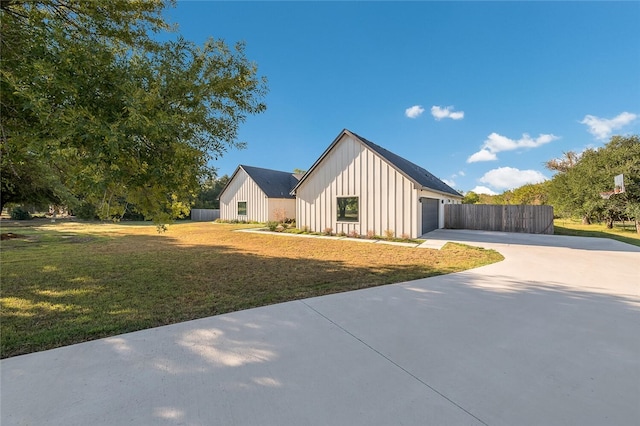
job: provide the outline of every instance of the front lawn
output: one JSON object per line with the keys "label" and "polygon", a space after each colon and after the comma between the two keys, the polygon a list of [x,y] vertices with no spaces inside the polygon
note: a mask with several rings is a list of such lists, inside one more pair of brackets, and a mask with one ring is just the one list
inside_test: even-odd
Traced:
{"label": "front lawn", "polygon": [[640,235],[636,231],[634,222],[629,221],[625,222],[615,222],[613,229],[608,229],[604,223],[595,223],[588,225],[583,225],[580,220],[574,219],[554,219],[554,234],[559,235],[580,236],[587,237],[610,238],[633,245],[640,246]]}
{"label": "front lawn", "polygon": [[231,225],[202,222],[185,222],[171,225],[166,233],[158,234],[154,225],[142,223],[108,224],[38,220],[19,222],[2,220],[1,233],[14,235],[1,243],[1,358],[9,357],[157,326],[292,300],[404,281],[464,270],[503,260],[498,252],[449,243],[440,251],[378,244],[238,232],[232,231],[256,225]]}

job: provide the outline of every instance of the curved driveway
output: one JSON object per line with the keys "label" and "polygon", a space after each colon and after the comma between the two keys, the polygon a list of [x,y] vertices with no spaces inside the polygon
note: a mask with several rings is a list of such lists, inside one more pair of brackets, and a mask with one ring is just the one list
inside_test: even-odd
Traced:
{"label": "curved driveway", "polygon": [[627,425],[640,424],[640,248],[605,239],[463,231],[439,230],[426,235],[430,242],[459,241],[499,250],[506,258],[503,262],[460,273],[260,308],[152,329],[1,361],[1,425],[24,425],[394,425]]}

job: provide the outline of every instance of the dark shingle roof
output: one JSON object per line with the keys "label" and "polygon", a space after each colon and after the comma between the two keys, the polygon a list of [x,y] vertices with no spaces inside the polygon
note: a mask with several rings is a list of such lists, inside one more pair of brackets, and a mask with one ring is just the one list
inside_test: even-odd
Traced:
{"label": "dark shingle roof", "polygon": [[358,140],[394,167],[401,173],[421,187],[435,191],[459,197],[463,196],[455,190],[423,168],[397,155],[346,129],[344,129],[327,149],[293,188],[291,193],[294,193],[303,182],[309,176],[341,139],[343,135],[350,135]]}
{"label": "dark shingle roof", "polygon": [[422,186],[437,191],[447,193],[457,196],[461,196],[459,192],[452,188],[425,169],[399,156],[352,132],[350,133],[371,149],[399,170]]}
{"label": "dark shingle roof", "polygon": [[265,193],[268,198],[296,198],[289,193],[299,181],[292,173],[243,165],[239,165],[251,178],[260,188]]}

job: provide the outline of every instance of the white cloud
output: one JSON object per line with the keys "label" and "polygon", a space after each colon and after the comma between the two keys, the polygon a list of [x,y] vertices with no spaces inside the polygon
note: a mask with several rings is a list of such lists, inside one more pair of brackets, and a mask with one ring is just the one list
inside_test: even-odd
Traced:
{"label": "white cloud", "polygon": [[617,130],[633,122],[637,117],[637,115],[629,112],[624,112],[611,119],[602,118],[591,115],[586,115],[580,123],[588,126],[588,131],[598,139],[605,139],[611,135],[615,129]]}
{"label": "white cloud", "polygon": [[463,171],[459,171],[458,174],[460,176],[465,176],[465,172]]}
{"label": "white cloud", "polygon": [[442,108],[439,106],[431,106],[431,114],[436,120],[440,120],[444,118],[450,118],[454,120],[459,120],[464,118],[464,111],[452,111],[453,106],[449,106]]}
{"label": "white cloud", "polygon": [[497,193],[489,188],[485,186],[477,186],[472,189],[471,188],[471,192],[478,194],[497,195]]}
{"label": "white cloud", "polygon": [[533,139],[525,132],[519,140],[514,140],[501,135],[494,132],[490,134],[484,142],[480,150],[472,155],[467,159],[467,163],[486,161],[492,161],[497,159],[497,153],[501,152],[527,148],[536,148],[560,138],[552,134],[540,134],[537,138]]}
{"label": "white cloud", "polygon": [[447,184],[448,186],[452,187],[452,188],[456,186],[456,185],[455,181],[447,179],[441,179],[442,181],[443,182]]}
{"label": "white cloud", "polygon": [[492,161],[497,160],[497,156],[493,153],[485,149],[481,149],[481,150],[477,152],[472,155],[467,159],[467,163],[479,162],[488,161]]}
{"label": "white cloud", "polygon": [[503,167],[491,170],[483,175],[479,180],[481,182],[489,185],[494,188],[501,189],[510,189],[517,188],[526,184],[533,184],[542,182],[548,179],[541,172],[534,170],[520,170],[516,168],[508,167]]}
{"label": "white cloud", "polygon": [[424,107],[423,109],[421,105],[415,105],[405,110],[405,115],[409,118],[416,118],[420,116],[424,111]]}

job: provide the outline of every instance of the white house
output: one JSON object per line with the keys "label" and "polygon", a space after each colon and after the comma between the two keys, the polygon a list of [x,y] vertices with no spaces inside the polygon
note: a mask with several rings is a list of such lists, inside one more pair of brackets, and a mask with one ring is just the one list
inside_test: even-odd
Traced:
{"label": "white house", "polygon": [[291,219],[295,218],[295,197],[289,193],[298,181],[298,177],[291,173],[243,165],[239,165],[226,185],[221,192],[219,197],[220,203],[220,219],[225,220],[235,220],[253,222],[264,222],[286,218]]}
{"label": "white house", "polygon": [[416,238],[432,230],[444,227],[444,204],[461,203],[462,195],[423,168],[345,129],[339,135],[290,192],[295,195],[296,222],[298,229],[307,227],[314,232],[322,232],[329,228],[335,233],[340,233],[365,235],[370,232],[384,236],[391,232],[397,237]]}

